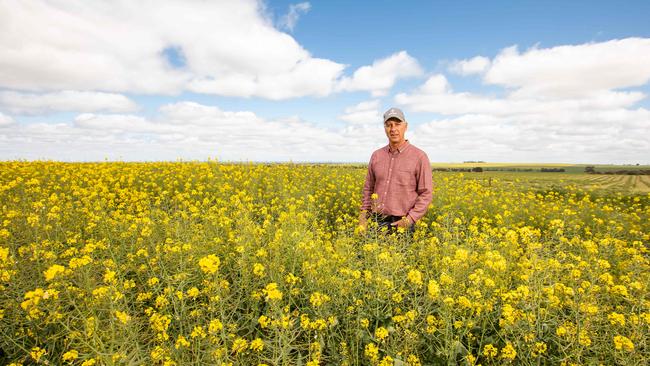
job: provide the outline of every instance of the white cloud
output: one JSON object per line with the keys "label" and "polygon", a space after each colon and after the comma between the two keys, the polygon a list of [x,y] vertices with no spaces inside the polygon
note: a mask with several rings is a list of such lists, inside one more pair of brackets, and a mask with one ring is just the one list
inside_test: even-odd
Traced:
{"label": "white cloud", "polygon": [[336,131],[315,126],[296,117],[271,120],[263,118],[250,111],[225,111],[215,106],[209,106],[191,102],[179,102],[162,106],[156,116],[151,119],[136,115],[122,114],[80,114],[70,123],[51,124],[47,123],[18,124],[0,134],[0,158],[79,160],[85,161],[109,159],[132,160],[148,160],[205,159],[209,157],[217,157],[222,160],[287,161],[367,161],[372,151],[386,142],[381,125],[374,128],[355,126]]}
{"label": "white cloud", "polygon": [[648,96],[634,87],[647,85],[650,80],[650,39],[630,38],[626,39],[572,46],[561,46],[545,49],[535,48],[520,54],[515,47],[505,49],[492,61],[484,72],[484,82],[504,87],[502,94],[454,91],[444,74],[433,75],[413,92],[396,94],[395,101],[413,111],[434,113],[444,116],[424,125],[415,126],[414,131],[425,147],[443,160],[542,161],[646,163],[650,144],[650,110],[636,105]]}
{"label": "white cloud", "polygon": [[[232,96],[254,96],[277,99],[309,95],[328,95],[345,66],[326,59],[314,58],[288,34],[277,31],[262,13],[261,3],[253,0],[231,1],[193,1],[189,7],[187,1],[143,2],[117,2],[104,0],[56,2],[40,1],[6,3],[0,6],[0,86],[9,89],[35,91],[67,90],[171,94],[186,90]],[[183,67],[174,67],[164,55],[165,49],[173,49],[183,57]]]}
{"label": "white cloud", "polygon": [[13,118],[0,112],[0,127],[3,127],[8,126],[13,124],[14,122]]}
{"label": "white cloud", "polygon": [[453,62],[449,67],[449,71],[453,73],[465,76],[475,74],[481,74],[486,71],[490,64],[490,59],[482,56],[477,56],[467,60],[461,60]]}
{"label": "white cloud", "polygon": [[[226,111],[217,107],[190,102],[177,102],[161,107],[159,113],[151,118],[127,114],[81,114],[69,123],[15,123],[0,131],[0,159],[49,159],[81,161],[110,159],[115,160],[203,160],[210,157],[234,161],[344,161],[367,162],[371,152],[387,142],[380,124],[350,124],[340,129],[325,129],[295,117],[270,120],[249,111]],[[619,162],[627,163],[647,162],[647,152],[650,148],[650,111],[643,108],[612,108],[603,110],[583,110],[567,113],[561,109],[553,112],[509,115],[471,114],[436,119],[424,124],[412,123],[406,136],[412,143],[426,151],[432,161],[488,160],[495,161]],[[372,109],[377,101],[366,101],[348,110]]]}
{"label": "white cloud", "polygon": [[294,29],[301,14],[307,13],[310,10],[311,6],[309,2],[304,2],[296,4],[292,4],[289,6],[289,10],[287,14],[281,18],[280,23],[280,27],[288,30],[292,32]]}
{"label": "white cloud", "polygon": [[42,114],[50,112],[66,111],[81,112],[94,112],[98,111],[107,112],[131,112],[137,110],[137,105],[130,99],[120,94],[97,92],[75,91],[66,90],[64,91],[38,94],[32,93],[23,93],[12,91],[0,91],[0,107],[15,114]]}
{"label": "white cloud", "polygon": [[160,133],[177,132],[182,130],[177,127],[151,122],[143,117],[134,115],[108,114],[99,114],[85,113],[77,116],[74,120],[74,126],[79,128],[99,130],[118,133]]}
{"label": "white cloud", "polygon": [[495,58],[485,74],[485,82],[514,89],[513,97],[558,98],[572,98],[585,97],[606,90],[634,87],[646,84],[650,79],[650,38],[629,38],[618,40],[578,45],[568,45],[549,48],[532,48],[523,53],[519,52],[515,46],[502,50]]}
{"label": "white cloud", "polygon": [[401,51],[386,58],[374,61],[372,65],[365,66],[361,67],[355,71],[352,77],[344,77],[340,82],[338,86],[338,90],[351,91],[370,91],[373,96],[381,96],[386,95],[398,79],[422,75],[423,72],[418,62],[405,51]]}
{"label": "white cloud", "polygon": [[599,43],[555,47],[546,49],[534,48],[520,54],[515,47],[505,48],[492,61],[484,75],[485,82],[506,87],[505,97],[464,92],[454,92],[444,75],[433,75],[422,86],[410,93],[401,93],[396,96],[396,101],[418,111],[434,112],[445,115],[482,114],[497,116],[528,115],[556,115],[561,112],[570,115],[587,111],[605,111],[631,107],[647,97],[642,91],[618,90],[647,84],[650,79],[650,39],[630,38]]}
{"label": "white cloud", "polygon": [[194,80],[189,84],[188,89],[195,92],[238,97],[244,97],[261,96],[268,99],[279,100],[309,95],[320,96],[326,96],[332,92],[335,81],[342,70],[342,66],[323,59],[310,58],[296,63],[286,70],[280,71],[275,74],[271,72],[259,75],[251,74],[226,74],[220,78],[201,78]]}
{"label": "white cloud", "polygon": [[588,98],[567,98],[560,100],[513,97],[501,98],[465,92],[454,93],[444,75],[437,74],[431,77],[421,86],[412,93],[401,93],[396,95],[395,99],[396,103],[407,106],[414,111],[439,113],[444,115],[483,114],[502,116],[516,115],[544,114],[559,111],[567,113],[585,110],[602,110],[616,108],[630,107],[646,97],[642,92],[629,92],[601,91],[594,93]]}
{"label": "white cloud", "polygon": [[439,119],[414,127],[411,140],[426,151],[432,161],[452,161],[475,160],[521,162],[630,163],[648,163],[647,153],[650,149],[650,141],[646,136],[650,136],[650,111],[644,109],[632,110],[619,109],[605,114],[598,112],[584,112],[568,117],[561,113],[542,116],[494,116],[482,114],[468,114],[451,118]]}
{"label": "white cloud", "polygon": [[344,114],[338,118],[342,120],[350,123],[359,125],[364,124],[374,124],[378,126],[381,126],[382,117],[380,113],[380,100],[371,100],[362,102],[354,106],[349,107],[345,109]]}
{"label": "white cloud", "polygon": [[224,111],[215,106],[208,106],[193,102],[184,101],[161,106],[160,111],[165,121],[175,125],[185,125],[189,123],[195,125],[217,127],[217,123],[220,127],[231,126],[236,129],[241,129],[251,122],[258,123],[260,119],[253,112],[247,111],[240,111],[236,112]]}

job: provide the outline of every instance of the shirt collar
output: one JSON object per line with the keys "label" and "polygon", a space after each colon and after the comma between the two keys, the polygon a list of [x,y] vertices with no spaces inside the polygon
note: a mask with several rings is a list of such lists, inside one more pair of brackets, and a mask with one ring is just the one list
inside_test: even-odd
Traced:
{"label": "shirt collar", "polygon": [[[396,152],[403,153],[410,145],[409,140],[405,140],[405,141],[401,146],[396,149],[398,151]],[[395,151],[391,150],[390,145],[389,143],[386,147],[386,150],[390,153],[395,153]]]}

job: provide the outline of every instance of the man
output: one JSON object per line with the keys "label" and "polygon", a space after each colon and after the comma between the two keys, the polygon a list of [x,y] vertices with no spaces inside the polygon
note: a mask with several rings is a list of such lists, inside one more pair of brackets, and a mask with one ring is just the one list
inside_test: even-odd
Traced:
{"label": "man", "polygon": [[430,162],[425,152],[412,145],[405,137],[408,124],[402,111],[397,108],[391,108],[383,115],[385,132],[388,139],[388,145],[377,150],[371,156],[365,181],[359,223],[364,231],[367,227],[369,213],[376,219],[380,227],[386,226],[393,233],[398,228],[403,228],[413,232],[413,224],[425,214],[432,199],[432,176]]}

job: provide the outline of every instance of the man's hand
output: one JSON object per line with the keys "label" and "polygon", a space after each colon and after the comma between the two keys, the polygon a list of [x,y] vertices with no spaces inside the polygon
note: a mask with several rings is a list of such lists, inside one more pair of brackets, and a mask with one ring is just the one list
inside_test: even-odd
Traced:
{"label": "man's hand", "polygon": [[409,217],[407,216],[406,216],[401,219],[401,220],[391,223],[392,226],[395,226],[406,229],[412,225],[412,223]]}
{"label": "man's hand", "polygon": [[367,230],[367,212],[363,211],[361,211],[359,217],[359,227],[358,225],[359,231],[364,232]]}

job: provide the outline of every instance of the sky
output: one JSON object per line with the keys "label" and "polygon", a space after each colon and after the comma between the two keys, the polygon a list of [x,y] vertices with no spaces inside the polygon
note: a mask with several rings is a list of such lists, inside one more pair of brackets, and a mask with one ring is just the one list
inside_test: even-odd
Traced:
{"label": "sky", "polygon": [[402,108],[408,121],[407,139],[426,152],[432,162],[460,162],[464,161],[614,164],[650,164],[650,1],[309,1],[206,1],[0,0],[0,160],[117,161],[165,161],[212,160],[240,162],[367,162],[372,152],[388,143],[382,127],[382,112],[392,107]]}

